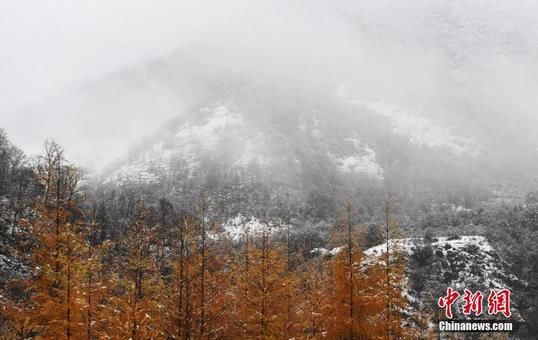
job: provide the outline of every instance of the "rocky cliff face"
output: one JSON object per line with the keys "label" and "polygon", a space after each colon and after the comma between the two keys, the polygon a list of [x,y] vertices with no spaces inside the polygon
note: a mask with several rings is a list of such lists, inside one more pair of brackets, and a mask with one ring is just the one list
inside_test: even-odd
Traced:
{"label": "rocky cliff face", "polygon": [[[525,321],[518,309],[518,298],[517,293],[525,289],[527,283],[519,279],[512,273],[509,265],[492,247],[486,238],[481,236],[462,236],[456,237],[413,238],[390,240],[389,247],[391,252],[402,254],[406,260],[406,274],[407,284],[402,288],[402,292],[408,299],[410,306],[408,314],[413,323],[426,323],[431,328],[436,327],[435,322],[439,317],[445,318],[443,310],[437,305],[438,299],[446,294],[446,289],[450,287],[462,294],[453,307],[454,319],[469,319],[462,312],[464,289],[474,292],[481,291],[484,296],[484,313],[480,318],[504,319],[504,316],[488,316],[487,311],[487,297],[491,290],[509,289],[512,293],[511,312],[510,320],[521,323],[520,331],[523,335],[526,330]],[[384,261],[383,255],[386,251],[386,245],[382,244],[365,251],[366,261]],[[432,316],[428,319],[424,319],[424,315]]]}

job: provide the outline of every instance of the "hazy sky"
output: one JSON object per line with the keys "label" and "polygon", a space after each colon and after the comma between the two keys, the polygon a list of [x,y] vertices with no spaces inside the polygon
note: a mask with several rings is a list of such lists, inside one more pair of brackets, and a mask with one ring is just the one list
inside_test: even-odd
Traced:
{"label": "hazy sky", "polygon": [[[463,104],[473,121],[504,120],[515,129],[537,123],[538,91],[538,3],[533,0],[419,0],[406,2],[394,0],[297,0],[275,1],[238,0],[216,1],[139,0],[48,1],[3,0],[0,12],[0,125],[6,129],[12,141],[31,154],[39,151],[44,139],[52,137],[65,146],[72,159],[86,166],[97,168],[124,154],[130,144],[151,133],[169,119],[181,114],[191,96],[170,86],[173,70],[166,70],[156,76],[148,65],[184,55],[207,72],[224,72],[289,86],[317,88],[331,95],[344,87],[350,96],[359,96],[361,100],[383,101],[427,108],[425,115],[446,120],[468,114],[458,109]],[[145,77],[143,86],[130,78],[133,69]],[[529,136],[530,144],[538,141]]]}
{"label": "hazy sky", "polygon": [[[60,116],[42,106],[31,120],[23,111],[25,107],[45,104],[48,98],[60,96],[83,85],[88,81],[97,80],[107,74],[167,53],[177,49],[179,45],[201,40],[216,26],[222,25],[253,5],[254,1],[226,1],[226,6],[216,5],[221,1],[192,1],[158,0],[153,1],[117,0],[72,1],[66,0],[44,1],[8,0],[2,2],[0,13],[0,112],[0,126],[4,127],[14,142],[31,153],[38,152],[45,138],[54,138],[60,141],[72,154],[76,153],[80,143],[72,138],[73,134],[61,132],[67,129],[75,129],[85,137],[92,140],[92,134],[82,130],[85,126],[78,126],[77,112],[73,112],[73,117]],[[153,112],[144,120],[136,123],[149,129],[163,123],[158,120],[159,113]],[[110,117],[111,123],[120,119],[129,127],[129,113],[117,112],[117,117]],[[116,125],[113,139],[123,151],[125,146]],[[101,138],[99,131],[95,131],[93,138]],[[57,119],[57,124],[50,124],[49,119]],[[95,118],[100,119],[99,113],[95,112]]]}

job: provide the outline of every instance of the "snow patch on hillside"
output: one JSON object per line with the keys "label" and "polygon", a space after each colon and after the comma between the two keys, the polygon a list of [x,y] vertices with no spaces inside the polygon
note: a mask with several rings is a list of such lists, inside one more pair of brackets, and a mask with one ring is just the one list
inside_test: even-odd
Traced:
{"label": "snow patch on hillside", "polygon": [[375,102],[359,100],[350,100],[354,104],[364,106],[389,120],[391,124],[393,133],[406,138],[412,143],[419,146],[436,147],[445,148],[458,155],[467,155],[476,156],[479,152],[475,142],[471,139],[455,135],[447,128],[441,126],[429,119],[420,115],[419,111],[400,105],[390,104],[383,102]]}
{"label": "snow patch on hillside", "polygon": [[[507,283],[505,279],[511,276],[501,270],[504,262],[491,246],[485,237],[481,236],[461,236],[459,237],[439,237],[433,238],[431,242],[427,242],[422,238],[417,238],[395,239],[389,240],[389,248],[390,252],[399,252],[411,257],[418,249],[427,246],[431,246],[434,257],[445,259],[453,259],[458,265],[459,271],[451,273],[454,277],[452,284],[453,288],[462,289],[469,287],[479,283],[487,287],[498,289],[507,288]],[[386,253],[386,244],[382,244],[368,249],[363,253],[372,260],[379,259],[380,256]]]}
{"label": "snow patch on hillside", "polygon": [[188,144],[193,141],[204,148],[209,148],[215,145],[218,141],[221,134],[222,130],[228,130],[232,127],[242,126],[244,122],[242,117],[238,114],[232,111],[226,105],[221,105],[216,107],[206,107],[201,109],[200,113],[209,115],[203,122],[203,124],[199,124],[187,123],[183,125],[180,130],[176,132],[176,141]]}
{"label": "snow patch on hillside", "polygon": [[377,162],[375,151],[366,144],[362,143],[359,138],[347,138],[346,142],[352,143],[353,149],[353,153],[350,155],[341,156],[331,155],[338,169],[343,172],[350,173],[362,173],[381,180],[384,178],[383,170]]}
{"label": "snow patch on hillside", "polygon": [[336,247],[331,249],[321,248],[315,248],[311,250],[311,253],[315,255],[319,255],[325,257],[330,257],[335,256],[345,249],[345,247]]}
{"label": "snow patch on hillside", "polygon": [[[407,310],[411,319],[419,320],[422,315],[438,311],[434,306],[436,299],[441,296],[448,286],[461,293],[466,289],[473,291],[481,291],[487,294],[490,290],[512,289],[516,286],[528,284],[510,272],[510,267],[491,246],[484,236],[461,236],[457,237],[435,237],[427,240],[423,238],[389,239],[389,249],[391,253],[398,253],[403,255],[405,259],[405,283],[401,292],[411,304]],[[381,244],[364,251],[365,257],[361,264],[366,267],[378,263],[383,266],[387,249],[386,244]],[[453,309],[457,318],[469,318],[461,313],[463,299],[459,299]],[[512,301],[512,320],[523,321],[516,303]]]}
{"label": "snow patch on hillside", "polygon": [[142,162],[137,162],[133,164],[128,164],[123,166],[117,170],[104,180],[104,183],[114,183],[121,184],[127,182],[144,184],[157,183],[159,179],[158,175],[154,172],[150,172],[147,166]]}
{"label": "snow patch on hillside", "polygon": [[224,235],[228,238],[236,242],[244,240],[247,234],[249,238],[254,238],[262,236],[265,232],[267,235],[272,235],[287,228],[286,224],[281,223],[281,221],[262,221],[256,217],[253,216],[247,217],[239,213],[238,215],[227,220],[222,226]]}
{"label": "snow patch on hillside", "polygon": [[[435,237],[430,244],[433,247],[439,247],[444,249],[448,248],[447,245],[450,245],[449,249],[460,250],[465,246],[474,245],[478,246],[478,249],[483,252],[489,253],[493,252],[493,248],[489,244],[485,237],[481,236],[460,236],[456,238],[448,237]],[[423,238],[405,238],[403,239],[393,239],[389,240],[389,248],[390,252],[397,251],[401,251],[411,256],[414,252],[414,249],[418,246],[426,244]],[[368,256],[380,255],[385,253],[387,247],[385,243],[384,243],[368,249],[364,251],[364,254]]]}
{"label": "snow patch on hillside", "polygon": [[158,182],[160,176],[170,171],[171,165],[176,160],[183,163],[189,174],[193,173],[199,164],[199,155],[204,151],[210,150],[216,147],[224,134],[234,134],[244,128],[243,118],[225,105],[220,105],[213,107],[206,107],[201,109],[196,113],[204,117],[199,121],[183,123],[168,142],[157,142],[147,150],[118,169],[105,179],[104,183],[111,182],[120,184],[127,182],[154,183]]}

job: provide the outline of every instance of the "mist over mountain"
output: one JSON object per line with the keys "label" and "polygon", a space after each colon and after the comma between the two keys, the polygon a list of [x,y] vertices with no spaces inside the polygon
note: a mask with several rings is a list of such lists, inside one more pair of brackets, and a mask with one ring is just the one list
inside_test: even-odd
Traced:
{"label": "mist over mountain", "polygon": [[[141,139],[125,159],[109,167],[97,180],[107,185],[156,184],[164,181],[174,187],[187,180],[196,182],[200,191],[215,176],[224,182],[247,181],[243,176],[256,179],[256,186],[262,184],[282,197],[293,195],[292,201],[306,202],[315,190],[322,201],[330,202],[325,208],[330,209],[347,197],[374,191],[379,198],[388,192],[401,195],[403,202],[407,199],[432,203],[432,197],[469,207],[476,201],[500,198],[522,200],[528,189],[536,186],[536,153],[524,151],[517,138],[506,140],[484,134],[482,128],[462,121],[453,123],[433,117],[409,106],[383,101],[371,101],[352,94],[346,86],[341,85],[331,92],[300,88],[292,89],[285,85],[255,82],[244,78],[219,75],[218,80],[198,75],[194,79],[207,90],[180,117],[170,120],[153,134]],[[321,208],[312,205],[311,210],[326,217]],[[222,187],[210,189],[214,195]]]}
{"label": "mist over mountain", "polygon": [[513,292],[512,321],[525,326],[508,338],[529,339],[538,332],[538,118],[538,2],[531,0],[416,0],[408,3],[391,0],[184,1],[96,0],[85,4],[7,1],[0,18],[0,100],[0,332],[14,337],[139,338],[289,338],[390,339],[442,337],[436,328],[439,298],[450,285],[459,289],[509,289]]}
{"label": "mist over mountain", "polygon": [[[100,71],[72,82],[42,99],[26,100],[24,104],[4,107],[8,131],[16,143],[35,153],[44,139],[52,135],[61,143],[69,141],[68,151],[79,162],[95,171],[105,168],[115,159],[123,159],[130,145],[139,143],[171,120],[187,116],[203,107],[211,107],[238,97],[240,101],[252,101],[265,91],[264,106],[274,101],[316,102],[333,108],[320,110],[318,119],[354,119],[368,109],[390,120],[393,130],[425,145],[439,142],[418,141],[426,135],[472,146],[486,161],[482,168],[499,169],[498,175],[505,174],[504,168],[515,172],[533,167],[538,156],[538,135],[533,127],[538,122],[533,109],[536,105],[538,31],[533,19],[538,10],[533,2],[482,1],[472,2],[419,1],[407,6],[391,2],[343,1],[334,3],[295,1],[284,4],[255,2],[247,6],[238,1],[225,8],[221,17],[210,16],[211,21],[196,34],[187,34],[202,14],[191,7],[192,18],[183,20],[184,28],[175,30],[178,40],[164,53],[133,59],[111,70],[105,62]],[[249,115],[267,115],[272,113],[249,107]],[[305,112],[296,110],[285,113],[297,118]],[[4,88],[8,88],[10,77],[3,79]],[[188,8],[178,15],[188,16]],[[99,55],[106,55],[106,51],[96,50]],[[18,131],[23,124],[25,133]]]}

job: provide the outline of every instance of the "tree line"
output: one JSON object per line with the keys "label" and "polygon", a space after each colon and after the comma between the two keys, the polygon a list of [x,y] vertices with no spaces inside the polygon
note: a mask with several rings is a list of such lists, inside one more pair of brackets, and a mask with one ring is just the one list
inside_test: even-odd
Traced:
{"label": "tree line", "polygon": [[[206,197],[200,197],[194,213],[187,213],[163,198],[156,204],[137,200],[120,236],[113,238],[98,236],[100,229],[95,210],[85,208],[86,194],[80,190],[81,172],[65,159],[61,147],[54,143],[47,143],[44,154],[30,170],[37,193],[23,205],[26,213],[20,216],[10,231],[20,252],[31,269],[28,275],[1,283],[1,335],[7,339],[231,339],[239,338],[262,339],[389,339],[412,338],[414,333],[405,324],[406,301],[401,291],[404,280],[402,258],[392,251],[372,263],[363,261],[365,230],[352,221],[353,209],[349,203],[331,234],[330,244],[340,250],[331,256],[313,256],[307,244],[298,250],[291,246],[293,236],[288,227],[276,235],[266,229],[255,233],[245,229],[240,241],[218,236],[221,227],[210,218]],[[386,243],[395,224],[392,214],[392,200],[387,200],[384,210]]]}

